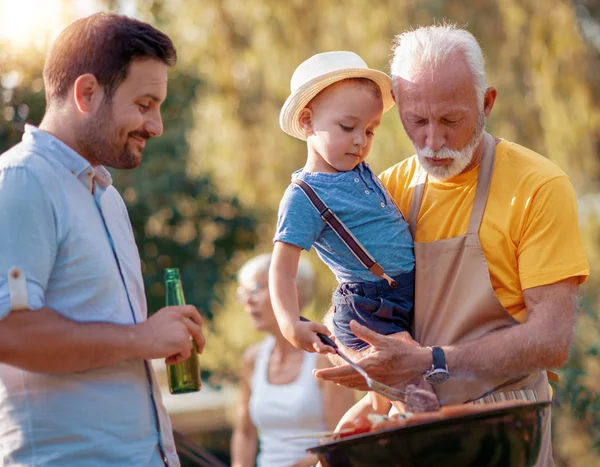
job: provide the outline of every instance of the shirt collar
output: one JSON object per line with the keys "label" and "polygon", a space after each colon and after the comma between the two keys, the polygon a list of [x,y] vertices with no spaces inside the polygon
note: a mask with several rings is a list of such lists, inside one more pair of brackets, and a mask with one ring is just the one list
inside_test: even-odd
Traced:
{"label": "shirt collar", "polygon": [[100,165],[94,168],[89,162],[70,147],[54,136],[32,125],[25,125],[25,132],[22,139],[25,142],[31,142],[37,145],[50,146],[53,150],[53,158],[62,164],[70,173],[78,178],[86,187],[92,194],[95,181],[100,187],[106,188],[112,184],[112,177],[106,168]]}

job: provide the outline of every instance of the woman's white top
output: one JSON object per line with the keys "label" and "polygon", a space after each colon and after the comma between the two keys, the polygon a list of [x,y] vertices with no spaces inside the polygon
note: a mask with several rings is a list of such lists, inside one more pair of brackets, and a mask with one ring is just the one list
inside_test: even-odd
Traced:
{"label": "woman's white top", "polygon": [[317,445],[318,439],[301,439],[284,441],[284,438],[309,434],[326,430],[323,397],[316,378],[312,374],[312,370],[316,368],[317,353],[305,353],[301,370],[296,380],[288,384],[275,385],[268,382],[268,364],[275,342],[273,337],[269,336],[261,343],[255,366],[252,382],[249,409],[251,419],[258,431],[259,445],[259,453],[257,459],[257,467],[289,467],[307,455],[306,449]]}

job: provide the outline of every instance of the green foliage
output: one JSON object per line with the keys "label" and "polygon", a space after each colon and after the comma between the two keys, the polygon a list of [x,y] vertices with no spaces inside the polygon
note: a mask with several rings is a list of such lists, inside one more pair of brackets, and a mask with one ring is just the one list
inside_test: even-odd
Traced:
{"label": "green foliage", "polygon": [[[386,71],[393,36],[405,29],[446,19],[463,24],[479,39],[486,55],[489,84],[497,88],[499,96],[488,124],[490,132],[533,149],[555,161],[572,179],[580,200],[581,226],[592,275],[582,287],[582,306],[570,362],[561,372],[561,382],[555,390],[555,457],[558,465],[596,465],[600,459],[600,402],[597,389],[600,376],[599,282],[596,265],[600,263],[600,157],[600,49],[599,0],[494,0],[406,2],[391,1],[279,0],[205,0],[201,2],[138,0],[139,15],[169,33],[179,50],[179,63],[172,74],[164,112],[165,136],[149,144],[142,167],[132,172],[114,172],[116,186],[122,191],[130,212],[143,261],[150,310],[162,307],[162,269],[168,265],[182,268],[187,299],[215,317],[208,329],[209,345],[202,359],[204,368],[210,368],[221,378],[235,378],[243,350],[258,338],[236,302],[234,274],[251,253],[270,251],[278,203],[292,172],[304,164],[305,146],[279,130],[278,112],[289,92],[289,81],[296,66],[312,54],[327,50],[354,50],[372,66]],[[41,58],[9,58],[5,47],[0,49],[0,151],[17,142],[23,127],[24,104],[29,106],[28,120],[38,123],[44,107],[40,81]],[[375,171],[383,170],[414,152],[393,109],[384,118],[368,161]],[[310,316],[317,320],[328,306],[334,277],[311,253],[309,257],[319,273],[318,289]],[[18,84],[6,89],[10,70],[19,70]],[[113,9],[118,2],[105,0]]]}
{"label": "green foliage", "polygon": [[193,107],[196,91],[202,88],[202,82],[197,78],[174,71],[169,82],[169,94],[163,106],[164,133],[161,137],[150,141],[144,153],[144,161],[138,169],[131,171],[112,171],[115,185],[122,192],[127,205],[142,260],[149,312],[153,312],[164,306],[164,291],[163,272],[166,267],[180,267],[187,302],[195,305],[211,320],[214,303],[221,298],[220,285],[230,279],[235,272],[227,268],[232,257],[241,251],[252,249],[257,240],[255,214],[250,210],[243,208],[235,195],[223,195],[209,174],[189,175],[187,168],[189,150],[186,133],[193,120]]}
{"label": "green foliage", "polygon": [[42,62],[40,57],[26,55],[20,56],[9,55],[10,48],[8,44],[0,44],[0,154],[13,145],[19,142],[26,122],[39,122],[43,115],[45,104],[41,74]]}
{"label": "green foliage", "polygon": [[[278,112],[289,92],[289,81],[296,66],[314,53],[329,50],[353,50],[362,55],[371,67],[387,69],[392,38],[404,29],[448,19],[467,26],[481,42],[487,59],[488,82],[498,89],[499,96],[487,127],[497,136],[515,141],[549,157],[562,167],[571,178],[580,197],[585,244],[593,275],[581,290],[588,302],[578,326],[571,360],[554,395],[560,406],[555,412],[557,465],[575,458],[590,466],[600,459],[591,447],[599,442],[597,420],[590,415],[597,407],[597,385],[600,369],[595,366],[597,344],[600,340],[597,321],[599,285],[594,273],[600,257],[598,195],[600,132],[600,90],[598,50],[594,48],[594,36],[582,35],[582,19],[593,21],[599,7],[597,0],[550,0],[543,2],[532,0],[394,2],[387,0],[368,2],[352,0],[341,3],[333,0],[305,1],[248,0],[244,2],[222,0],[153,2],[146,0],[143,5],[154,5],[160,21],[174,39],[180,51],[181,67],[203,79],[189,136],[190,145],[189,168],[192,173],[210,172],[231,194],[237,194],[246,205],[263,209],[257,229],[259,236],[258,251],[270,251],[278,202],[294,171],[304,164],[305,145],[284,134],[278,127]],[[240,316],[241,306],[233,301],[233,283],[213,325],[206,364],[225,374],[240,365],[242,349],[259,337],[246,331],[250,323]],[[394,111],[385,115],[368,162],[377,171],[384,169],[414,152]],[[335,278],[311,255],[320,277],[313,313],[319,317],[327,307]]]}
{"label": "green foliage", "polygon": [[[233,273],[228,267],[229,261],[239,252],[253,248],[257,241],[255,213],[243,207],[236,196],[224,196],[209,174],[189,175],[186,164],[189,151],[186,136],[193,109],[189,104],[194,100],[196,90],[201,88],[201,82],[196,78],[174,72],[170,84],[170,92],[163,109],[165,131],[162,137],[149,143],[141,167],[133,171],[112,171],[115,186],[124,194],[141,257],[149,309],[151,313],[164,306],[164,285],[163,272],[165,267],[180,267],[188,303],[195,304],[210,320],[215,302],[222,298],[219,285],[231,279]],[[41,79],[42,57],[32,57],[29,62],[9,60],[8,55],[0,54],[1,85],[0,130],[0,154],[20,140],[25,122],[40,124],[45,104]]]}

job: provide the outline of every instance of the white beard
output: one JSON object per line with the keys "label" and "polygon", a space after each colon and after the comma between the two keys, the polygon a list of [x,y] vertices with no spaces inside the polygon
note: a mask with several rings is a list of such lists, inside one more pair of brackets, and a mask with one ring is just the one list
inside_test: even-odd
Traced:
{"label": "white beard", "polygon": [[[467,144],[461,150],[453,150],[444,146],[436,151],[427,147],[419,148],[415,146],[419,162],[427,174],[435,180],[440,181],[447,180],[463,172],[472,160],[474,152],[482,140],[484,132],[486,119],[485,115],[482,111],[478,117],[477,125],[471,138]],[[445,166],[437,166],[430,164],[427,158],[434,159],[452,159],[452,163]]]}

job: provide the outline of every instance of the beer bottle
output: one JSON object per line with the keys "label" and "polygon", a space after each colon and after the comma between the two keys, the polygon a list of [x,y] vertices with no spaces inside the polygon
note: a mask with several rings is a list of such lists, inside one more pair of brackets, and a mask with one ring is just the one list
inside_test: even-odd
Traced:
{"label": "beer bottle", "polygon": [[[186,360],[174,365],[167,365],[167,369],[169,389],[172,394],[180,394],[199,391],[201,387],[200,369],[196,343],[193,340],[193,346],[192,355]],[[179,270],[178,268],[166,268],[165,272],[166,306],[174,306],[185,305],[185,300]]]}

